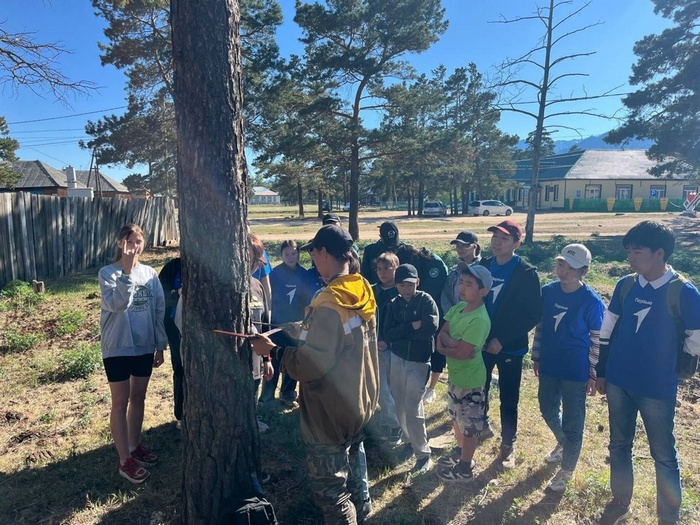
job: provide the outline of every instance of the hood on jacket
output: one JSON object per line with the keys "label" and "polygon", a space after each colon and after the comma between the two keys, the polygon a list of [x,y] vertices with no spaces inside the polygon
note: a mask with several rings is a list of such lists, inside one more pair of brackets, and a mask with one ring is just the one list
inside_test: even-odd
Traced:
{"label": "hood on jacket", "polygon": [[339,305],[343,308],[355,312],[365,321],[369,321],[372,316],[376,314],[376,302],[371,287],[361,274],[351,274],[338,277],[328,284],[324,290],[315,297],[311,304],[314,308],[325,303],[331,303]]}

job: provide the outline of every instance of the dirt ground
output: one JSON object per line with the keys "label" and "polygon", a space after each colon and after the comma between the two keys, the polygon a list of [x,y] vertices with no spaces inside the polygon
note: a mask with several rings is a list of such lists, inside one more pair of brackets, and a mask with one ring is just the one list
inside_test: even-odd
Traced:
{"label": "dirt ground", "polygon": [[[603,237],[624,235],[632,226],[644,220],[654,220],[665,223],[672,227],[677,235],[697,235],[700,231],[700,222],[696,218],[682,217],[677,213],[662,213],[541,213],[535,217],[535,240],[549,239],[554,235],[564,235],[568,238],[583,240],[593,235]],[[377,228],[383,221],[391,220],[396,222],[400,230],[401,238],[409,242],[420,239],[445,240],[454,238],[457,231],[470,230],[480,235],[485,235],[487,228],[507,218],[506,217],[486,216],[475,217],[461,216],[436,218],[408,217],[402,212],[361,212],[359,219],[360,239],[364,241],[373,241],[379,237]],[[315,216],[302,219],[287,217],[255,218],[255,210],[251,208],[251,227],[255,233],[257,226],[263,233],[265,240],[280,241],[292,236],[296,238],[312,237],[319,225],[319,221]],[[526,213],[515,213],[510,217],[524,227],[527,218]],[[349,213],[338,213],[346,228]]]}

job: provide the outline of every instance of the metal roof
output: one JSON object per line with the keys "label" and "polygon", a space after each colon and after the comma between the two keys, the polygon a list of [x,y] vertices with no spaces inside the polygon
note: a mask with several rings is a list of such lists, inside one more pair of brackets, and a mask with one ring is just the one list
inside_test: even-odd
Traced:
{"label": "metal roof", "polygon": [[[118,192],[123,193],[129,193],[128,188],[120,183],[103,174],[98,171],[100,178],[102,191]],[[75,170],[77,180],[87,187],[88,183],[89,170]],[[94,175],[90,179],[90,186],[97,192],[97,184]]]}
{"label": "metal roof", "polygon": [[[27,161],[20,160],[13,163],[13,168],[24,176],[17,184],[13,186],[14,190],[47,188],[67,188],[67,182],[65,173],[50,166],[39,160]],[[75,185],[79,188],[85,188],[87,187],[79,182]]]}
{"label": "metal roof", "polygon": [[[646,156],[646,150],[583,150],[574,152],[542,158],[538,181],[545,181],[566,179],[571,180],[621,180],[638,179],[657,180],[659,179],[647,171],[657,164]],[[511,178],[518,182],[530,182],[532,167],[532,159],[516,161],[516,172]]]}
{"label": "metal roof", "polygon": [[[38,160],[28,161],[21,160],[13,163],[13,168],[24,176],[13,188],[15,190],[48,188],[67,188],[68,185],[65,172],[54,168],[43,162]],[[127,187],[101,173],[100,174],[102,191],[125,193],[130,193]],[[76,176],[76,188],[87,188],[89,170],[75,170]],[[90,187],[97,191],[97,185],[94,175],[90,182]],[[5,186],[0,184],[0,188]]]}

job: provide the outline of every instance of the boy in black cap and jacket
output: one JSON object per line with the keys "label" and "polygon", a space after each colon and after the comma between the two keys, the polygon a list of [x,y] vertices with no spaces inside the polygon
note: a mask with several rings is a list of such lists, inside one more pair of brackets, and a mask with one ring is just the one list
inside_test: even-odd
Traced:
{"label": "boy in black cap and jacket", "polygon": [[390,374],[390,389],[395,402],[397,415],[405,438],[409,441],[416,456],[416,461],[413,471],[419,474],[427,472],[432,466],[426,432],[423,399],[430,372],[430,357],[434,350],[435,336],[438,327],[439,317],[437,305],[430,295],[417,289],[420,282],[416,268],[409,264],[402,264],[395,271],[395,284],[400,296],[394,298],[388,306],[384,320],[383,335],[391,351]]}
{"label": "boy in black cap and jacket", "polygon": [[[493,368],[498,367],[499,381],[501,432],[501,465],[505,470],[515,467],[514,443],[517,435],[517,420],[523,356],[528,352],[528,333],[540,321],[542,314],[541,287],[536,269],[513,252],[521,246],[522,230],[517,223],[509,219],[487,229],[492,233],[491,248],[493,256],[482,261],[482,265],[489,269],[493,278],[493,283],[485,302],[491,321],[491,328],[483,354],[483,358],[487,373],[485,386],[486,396],[486,417],[489,409],[488,395]],[[494,434],[489,425],[482,433],[482,439]]]}

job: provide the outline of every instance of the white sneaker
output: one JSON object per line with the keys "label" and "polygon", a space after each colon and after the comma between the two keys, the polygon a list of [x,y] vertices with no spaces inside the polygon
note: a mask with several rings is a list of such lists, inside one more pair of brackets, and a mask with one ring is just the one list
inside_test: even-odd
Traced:
{"label": "white sneaker", "polygon": [[545,462],[552,464],[559,463],[562,461],[563,453],[563,446],[558,443],[554,449],[548,453],[545,457]]}
{"label": "white sneaker", "polygon": [[431,403],[436,400],[436,396],[435,389],[433,388],[427,388],[424,394],[423,398],[423,402],[427,404],[427,403]]}
{"label": "white sneaker", "polygon": [[573,472],[565,469],[560,469],[555,475],[549,482],[545,490],[548,491],[558,493],[563,493],[566,489],[568,482],[572,478]]}
{"label": "white sneaker", "polygon": [[258,420],[257,423],[258,423],[258,427],[259,433],[265,433],[269,430],[269,426],[267,424],[260,420]]}

